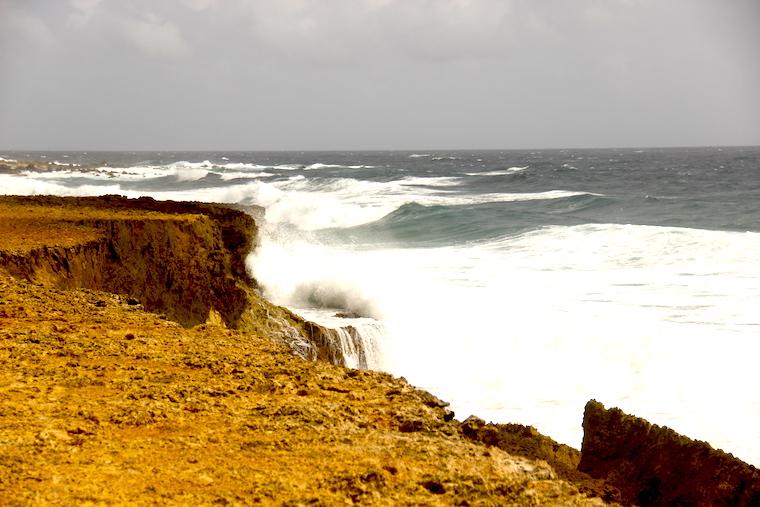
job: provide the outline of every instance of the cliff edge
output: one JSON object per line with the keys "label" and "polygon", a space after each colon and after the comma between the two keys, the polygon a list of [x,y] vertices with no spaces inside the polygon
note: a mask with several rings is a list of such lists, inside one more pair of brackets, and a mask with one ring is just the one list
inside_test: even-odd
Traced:
{"label": "cliff edge", "polygon": [[[272,304],[260,295],[255,282],[246,272],[245,261],[258,231],[252,216],[242,211],[216,204],[158,201],[150,198],[128,199],[117,196],[91,197],[0,197],[0,270],[13,277],[60,289],[85,288],[129,295],[148,311],[164,314],[170,319],[189,327],[205,322],[210,314],[218,313],[225,325],[237,329],[264,334],[286,341],[301,357],[344,364],[340,341],[335,331],[304,320],[287,309]],[[354,336],[356,349],[361,349],[359,340]]]}

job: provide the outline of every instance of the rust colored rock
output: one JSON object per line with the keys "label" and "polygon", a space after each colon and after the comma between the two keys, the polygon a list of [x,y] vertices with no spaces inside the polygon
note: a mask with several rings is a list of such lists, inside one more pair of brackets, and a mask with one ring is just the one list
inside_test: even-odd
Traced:
{"label": "rust colored rock", "polygon": [[619,488],[624,503],[639,505],[643,507],[686,506],[737,506],[760,507],[760,471],[729,454],[713,448],[705,442],[691,440],[668,428],[651,424],[643,419],[627,415],[617,408],[606,409],[601,403],[591,399],[586,405],[583,424],[584,434],[579,469],[593,477],[602,479]]}
{"label": "rust colored rock", "polygon": [[130,295],[141,301],[147,310],[167,313],[168,317],[186,326],[204,323],[212,307],[220,312],[226,322],[235,324],[247,306],[247,288],[251,282],[245,271],[245,257],[250,249],[257,230],[253,219],[243,212],[212,204],[157,201],[149,198],[129,199],[117,196],[67,198],[48,196],[30,197],[3,197],[2,204],[15,210],[16,216],[8,212],[9,221],[20,220],[26,228],[30,216],[39,228],[38,213],[48,214],[42,234],[58,226],[82,228],[97,235],[77,244],[51,241],[40,247],[32,246],[4,259],[2,264],[12,275],[59,288],[83,287]]}

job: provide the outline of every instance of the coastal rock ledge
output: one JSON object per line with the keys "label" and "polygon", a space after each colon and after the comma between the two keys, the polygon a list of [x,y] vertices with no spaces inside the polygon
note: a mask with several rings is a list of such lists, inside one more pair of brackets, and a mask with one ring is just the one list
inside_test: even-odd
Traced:
{"label": "coastal rock ledge", "polygon": [[[274,305],[261,296],[256,283],[246,272],[245,259],[252,247],[258,228],[250,214],[227,206],[202,203],[159,201],[149,198],[129,199],[118,196],[90,197],[23,197],[7,196],[0,198],[0,271],[17,278],[60,289],[84,288],[129,295],[147,311],[164,314],[167,318],[188,327],[206,322],[210,316],[219,316],[224,325],[244,331],[262,333],[285,342],[301,357],[341,364],[345,361],[336,332],[305,320],[282,307]],[[361,340],[349,333],[355,349],[361,352]],[[364,356],[359,353],[360,365]]]}

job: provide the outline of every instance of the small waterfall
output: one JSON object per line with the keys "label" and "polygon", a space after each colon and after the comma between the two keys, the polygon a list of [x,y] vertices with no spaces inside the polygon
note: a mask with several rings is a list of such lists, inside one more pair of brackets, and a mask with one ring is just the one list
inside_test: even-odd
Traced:
{"label": "small waterfall", "polygon": [[345,366],[352,368],[377,369],[381,367],[379,344],[383,334],[382,326],[377,322],[368,322],[342,327],[335,329],[337,339],[334,344],[343,359]]}
{"label": "small waterfall", "polygon": [[345,325],[347,319],[328,317],[309,310],[301,312],[306,318],[305,322],[309,340],[304,349],[304,343],[299,341],[287,340],[296,354],[308,359],[326,361],[351,368],[368,369],[382,369],[381,344],[384,340],[385,332],[383,325],[379,322],[369,318],[352,319],[351,325]]}

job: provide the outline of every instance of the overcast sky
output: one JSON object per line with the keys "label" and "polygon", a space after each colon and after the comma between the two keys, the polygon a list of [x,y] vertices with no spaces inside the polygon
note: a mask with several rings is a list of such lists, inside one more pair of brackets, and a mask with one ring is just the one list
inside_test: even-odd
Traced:
{"label": "overcast sky", "polygon": [[0,149],[242,149],[408,149],[760,145],[760,0],[0,0]]}

